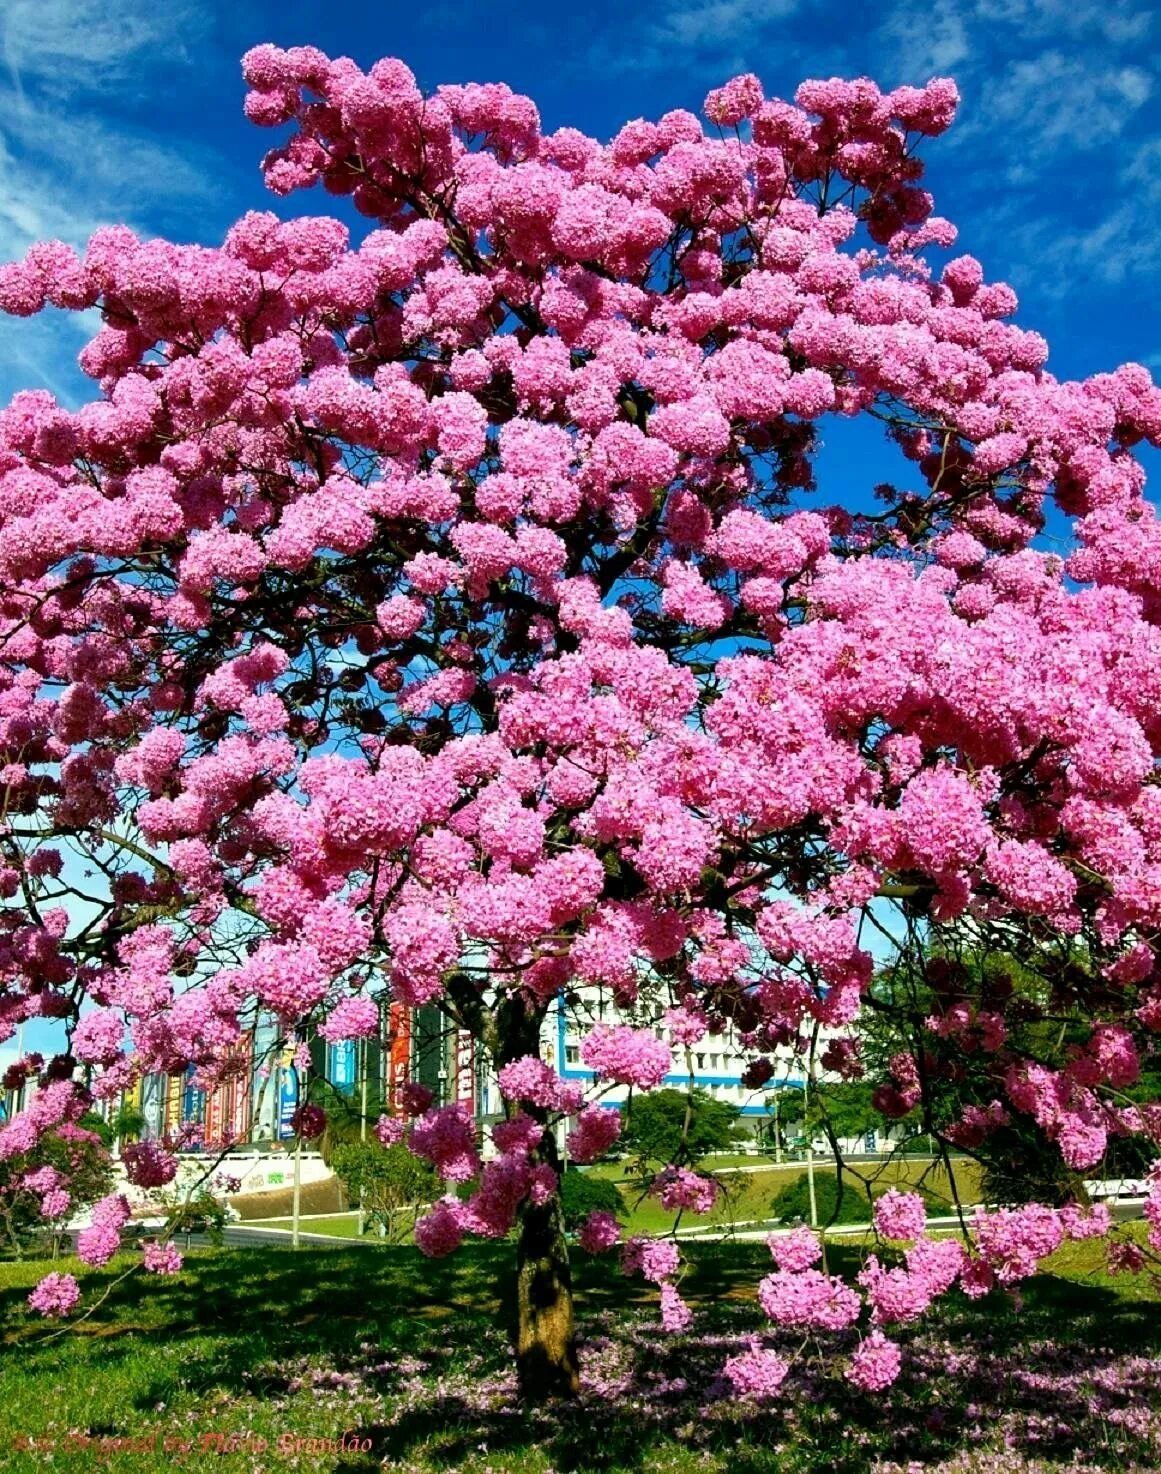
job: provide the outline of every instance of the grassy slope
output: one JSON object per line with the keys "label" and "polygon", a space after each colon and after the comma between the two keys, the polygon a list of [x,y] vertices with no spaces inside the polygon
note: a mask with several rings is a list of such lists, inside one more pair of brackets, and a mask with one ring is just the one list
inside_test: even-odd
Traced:
{"label": "grassy slope", "polygon": [[[760,1167],[753,1171],[723,1174],[719,1179],[724,1190],[710,1215],[683,1213],[680,1226],[723,1225],[771,1218],[774,1197],[806,1171],[802,1162],[778,1167]],[[954,1212],[953,1197],[948,1176],[942,1164],[904,1158],[882,1163],[859,1164],[850,1172],[844,1173],[844,1189],[864,1198],[869,1184],[874,1192],[893,1186],[924,1187],[934,1214]],[[628,1227],[630,1232],[665,1232],[671,1228],[675,1217],[654,1200],[641,1197],[640,1189],[625,1178],[624,1168],[617,1164],[615,1177],[630,1209]],[[966,1160],[955,1163],[955,1186],[961,1203],[971,1204],[979,1200],[979,1172],[975,1164]],[[833,1168],[816,1167],[817,1176],[833,1175]]]}

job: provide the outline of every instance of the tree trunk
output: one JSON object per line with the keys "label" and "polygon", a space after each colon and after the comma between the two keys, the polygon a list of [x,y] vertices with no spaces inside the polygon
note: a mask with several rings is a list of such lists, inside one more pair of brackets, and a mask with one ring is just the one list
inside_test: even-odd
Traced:
{"label": "tree trunk", "polygon": [[[576,1396],[580,1388],[570,1264],[558,1181],[557,1189],[546,1203],[537,1205],[526,1199],[519,1210],[514,1337],[518,1379],[522,1399],[534,1403]],[[540,1031],[546,1008],[522,993],[505,1000],[494,1016],[492,1041],[497,1068],[525,1056],[540,1057]],[[548,1128],[532,1159],[550,1166],[559,1178],[561,1165],[553,1134]],[[545,1123],[548,1112],[527,1103],[523,1109],[534,1118]]]}
{"label": "tree trunk", "polygon": [[580,1388],[570,1267],[559,1194],[542,1205],[525,1204],[521,1213],[517,1259],[517,1303],[516,1360],[521,1396],[530,1403],[575,1396]]}

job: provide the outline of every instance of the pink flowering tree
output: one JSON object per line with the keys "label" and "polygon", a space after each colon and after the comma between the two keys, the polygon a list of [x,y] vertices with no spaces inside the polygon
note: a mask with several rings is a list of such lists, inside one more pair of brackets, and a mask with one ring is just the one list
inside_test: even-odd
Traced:
{"label": "pink flowering tree", "polygon": [[[80,356],[96,394],[76,412],[36,389],[0,412],[1,1032],[31,1018],[63,1020],[70,1042],[44,1066],[33,1106],[0,1132],[0,1154],[14,1156],[147,1070],[220,1075],[255,1008],[339,1038],[375,1030],[371,994],[438,1008],[492,1057],[508,1107],[485,1165],[472,1119],[411,1094],[412,1115],[381,1126],[474,1195],[441,1199],[417,1230],[426,1253],[518,1228],[519,1370],[528,1396],[575,1391],[577,1364],[553,1122],[574,1116],[569,1156],[591,1161],[617,1138],[603,1086],[656,1087],[706,1031],[732,1025],[750,1053],[753,1086],[771,1078],[773,1050],[826,1036],[825,1069],[857,1074],[854,1034],[873,970],[864,933],[895,905],[919,928],[963,925],[1086,961],[1053,1004],[1078,1025],[1069,1057],[1047,1065],[1008,1044],[1002,1020],[932,1015],[940,1039],[989,1056],[999,1113],[1020,1112],[1079,1167],[1097,1167],[1111,1136],[1161,1137],[1161,1107],[1124,1095],[1161,1025],[1161,785],[1161,536],[1133,445],[1161,438],[1161,396],[1140,365],[1068,383],[1046,372],[1044,339],[1012,322],[1017,299],[966,254],[922,187],[919,145],[950,125],[958,95],[946,79],[884,93],[868,80],[804,83],[790,104],[740,76],[688,111],[628,124],[606,145],[568,127],[545,135],[532,102],[499,85],[419,89],[407,67],[262,46],[245,57],[248,116],[283,131],[263,170],[277,196],[322,185],[351,219],[247,213],[216,249],[99,230],[83,255],[50,241],[0,272],[0,307],[13,314],[98,308],[104,325]],[[976,1251],[918,1239],[901,1268],[870,1262],[857,1289],[820,1271],[813,1241],[784,1250],[761,1300],[778,1325],[839,1337],[871,1315],[848,1375],[872,1389],[894,1378],[899,1353],[883,1333],[957,1281],[974,1292],[1017,1278],[1086,1219],[1051,1208],[980,1221]],[[812,476],[820,422],[831,416],[874,420],[899,450],[900,482],[836,503]],[[594,1086],[566,1082],[540,1058],[545,1010],[600,987],[630,1022],[592,1028],[580,1049]],[[675,1243],[631,1241],[624,1266],[660,1284],[666,1326],[685,1326]],[[748,1395],[771,1394],[787,1369],[760,1345],[731,1368]],[[713,1189],[677,1162],[657,1187],[674,1211],[704,1206]],[[923,1099],[923,1050],[893,1061],[893,1107]],[[111,1255],[126,1212],[116,1198],[97,1205],[90,1257]],[[1067,560],[1037,548],[1051,507],[1075,522]],[[53,1281],[36,1308],[71,1309],[75,1286]],[[597,1214],[581,1241],[609,1248],[617,1223]],[[907,1204],[886,1237],[918,1227]],[[978,1107],[965,1133],[999,1119]]]}

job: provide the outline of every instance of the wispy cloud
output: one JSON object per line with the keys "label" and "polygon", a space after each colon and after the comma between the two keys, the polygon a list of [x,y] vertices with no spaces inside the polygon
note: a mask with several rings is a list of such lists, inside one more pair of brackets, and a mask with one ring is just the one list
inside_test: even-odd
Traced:
{"label": "wispy cloud", "polygon": [[985,127],[1009,134],[1015,129],[1025,145],[1023,152],[1041,160],[1063,150],[1106,149],[1128,126],[1153,93],[1153,81],[1148,72],[1138,65],[1113,57],[1103,60],[1049,50],[1035,56],[1010,61],[988,76],[979,89],[977,115],[967,126],[973,134]]}
{"label": "wispy cloud", "polygon": [[190,59],[192,46],[206,29],[206,8],[183,0],[162,0],[146,7],[131,0],[6,0],[0,20],[0,54],[13,86],[19,91],[26,81],[37,83],[63,101],[90,94],[106,94],[110,88],[129,86],[138,93],[148,87],[152,68],[140,66],[143,59],[171,75],[175,62],[179,68]]}
{"label": "wispy cloud", "polygon": [[1017,285],[1034,282],[1041,293],[1059,300],[1076,291],[1078,286],[1093,284],[1117,289],[1136,279],[1154,279],[1161,269],[1161,138],[1152,137],[1136,145],[1106,179],[1104,186],[1073,206],[1067,214],[1030,213],[1015,201],[998,208],[984,219],[991,234],[1003,241]]}
{"label": "wispy cloud", "polygon": [[597,43],[605,69],[624,72],[657,72],[701,64],[721,80],[732,71],[755,66],[755,55],[774,34],[784,35],[786,22],[812,7],[812,0],[680,0],[659,9],[657,16],[642,26],[628,45],[618,36],[617,44]]}
{"label": "wispy cloud", "polygon": [[[5,0],[0,9],[0,261],[20,256],[34,240],[53,236],[80,247],[97,226],[119,220],[146,234],[164,231],[190,235],[190,227],[211,204],[222,166],[210,151],[185,139],[168,140],[160,127],[205,26],[205,8],[182,0],[146,5],[137,0]],[[67,386],[78,335],[92,330],[90,319],[56,313],[26,322],[5,323],[0,392],[37,380],[58,393]]]}

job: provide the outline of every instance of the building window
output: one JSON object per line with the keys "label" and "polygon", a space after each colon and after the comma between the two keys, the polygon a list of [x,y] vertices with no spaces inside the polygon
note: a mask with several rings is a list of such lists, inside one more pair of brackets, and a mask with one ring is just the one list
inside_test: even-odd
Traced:
{"label": "building window", "polygon": [[574,1045],[567,1045],[565,1050],[566,1062],[569,1066],[579,1063],[579,1047]]}

